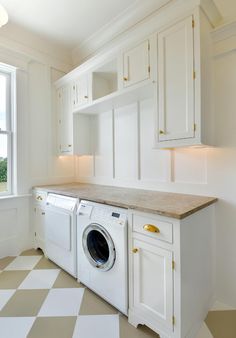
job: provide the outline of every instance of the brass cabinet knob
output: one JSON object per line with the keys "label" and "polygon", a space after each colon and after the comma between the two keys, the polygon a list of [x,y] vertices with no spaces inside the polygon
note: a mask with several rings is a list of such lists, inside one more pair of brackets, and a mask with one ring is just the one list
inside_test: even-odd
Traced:
{"label": "brass cabinet knob", "polygon": [[159,134],[164,134],[166,133],[162,130],[159,130]]}
{"label": "brass cabinet knob", "polygon": [[128,81],[128,78],[126,77],[123,78],[124,81]]}
{"label": "brass cabinet knob", "polygon": [[36,198],[37,200],[42,201],[43,199],[41,196],[37,196]]}
{"label": "brass cabinet knob", "polygon": [[68,147],[72,147],[72,145],[70,144],[68,144]]}
{"label": "brass cabinet knob", "polygon": [[138,249],[137,248],[133,248],[132,251],[133,253],[137,253],[138,251]]}
{"label": "brass cabinet knob", "polygon": [[154,233],[160,233],[160,229],[157,227],[151,224],[145,224],[143,227],[144,230]]}
{"label": "brass cabinet knob", "polygon": [[45,212],[42,212],[42,215],[45,215]]}
{"label": "brass cabinet knob", "polygon": [[88,96],[86,95],[83,97],[86,99],[88,99]]}

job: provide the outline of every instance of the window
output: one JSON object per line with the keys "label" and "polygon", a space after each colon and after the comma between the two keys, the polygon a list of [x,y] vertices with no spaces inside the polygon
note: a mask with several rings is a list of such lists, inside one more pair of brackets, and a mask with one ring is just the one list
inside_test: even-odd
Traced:
{"label": "window", "polygon": [[12,137],[13,137],[12,128],[12,117],[13,99],[12,87],[14,77],[15,69],[12,67],[0,64],[0,195],[12,194],[12,146],[13,142]]}

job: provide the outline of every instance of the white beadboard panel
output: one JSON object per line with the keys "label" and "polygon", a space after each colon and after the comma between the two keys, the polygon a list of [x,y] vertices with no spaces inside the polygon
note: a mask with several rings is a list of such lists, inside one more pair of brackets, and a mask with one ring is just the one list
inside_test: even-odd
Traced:
{"label": "white beadboard panel", "polygon": [[155,111],[154,112],[155,107],[154,103],[152,99],[148,99],[140,102],[140,176],[141,180],[146,181],[152,181],[165,182],[170,180],[170,150],[161,150],[153,148],[153,132],[155,132],[153,129],[153,123]]}
{"label": "white beadboard panel", "polygon": [[30,121],[30,171],[32,178],[47,177],[48,171],[48,163],[47,159],[48,155],[49,133],[49,124],[47,123],[50,118],[50,103],[49,99],[50,95],[48,93],[49,89],[47,69],[45,65],[35,62],[31,62],[29,65],[29,99]]}
{"label": "white beadboard panel", "polygon": [[113,111],[108,111],[95,116],[94,123],[94,141],[95,163],[95,177],[105,177],[108,179],[113,177]]}
{"label": "white beadboard panel", "polygon": [[77,171],[79,175],[80,178],[90,178],[94,176],[94,156],[80,156],[75,160],[77,161],[76,165]]}
{"label": "white beadboard panel", "polygon": [[133,180],[138,179],[138,120],[137,103],[114,110],[114,137],[115,175],[115,179],[122,179]]}
{"label": "white beadboard panel", "polygon": [[177,149],[173,151],[172,162],[173,160],[172,167],[172,178],[175,183],[182,183],[203,184],[207,184],[207,154],[208,148],[184,148],[182,149]]}

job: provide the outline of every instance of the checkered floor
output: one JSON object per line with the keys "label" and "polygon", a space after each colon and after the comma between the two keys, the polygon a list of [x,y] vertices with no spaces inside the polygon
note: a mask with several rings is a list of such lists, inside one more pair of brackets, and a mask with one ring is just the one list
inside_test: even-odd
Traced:
{"label": "checkered floor", "polygon": [[117,310],[103,300],[73,278],[49,260],[45,258],[40,250],[29,250],[16,257],[8,257],[0,260],[0,338],[65,338],[150,338],[159,336],[144,326],[136,329],[129,324],[126,317],[119,314]]}

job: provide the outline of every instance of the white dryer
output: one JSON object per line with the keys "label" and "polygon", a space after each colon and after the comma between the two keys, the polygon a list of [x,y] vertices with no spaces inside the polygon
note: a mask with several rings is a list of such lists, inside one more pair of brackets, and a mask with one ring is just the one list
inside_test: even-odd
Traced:
{"label": "white dryer", "polygon": [[45,255],[69,273],[75,277],[77,277],[76,248],[76,217],[77,205],[78,199],[71,197],[49,193],[46,201],[45,218]]}
{"label": "white dryer", "polygon": [[128,272],[127,234],[127,210],[125,209],[109,206],[87,201],[81,201],[77,214],[77,246],[78,278],[80,281],[126,315],[128,311]]}

